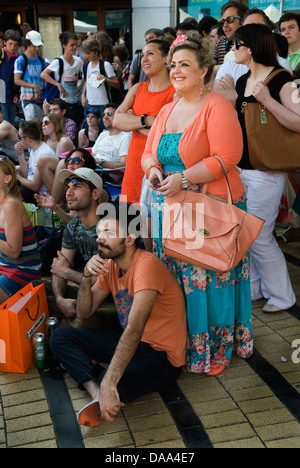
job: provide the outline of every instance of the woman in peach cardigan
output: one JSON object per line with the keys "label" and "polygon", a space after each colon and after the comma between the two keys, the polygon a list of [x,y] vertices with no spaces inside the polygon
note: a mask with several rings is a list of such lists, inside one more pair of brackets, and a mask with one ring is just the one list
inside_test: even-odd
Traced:
{"label": "woman in peach cardigan", "polygon": [[178,261],[165,255],[162,243],[162,225],[165,196],[175,196],[182,189],[199,191],[201,184],[208,183],[208,192],[216,197],[227,200],[227,186],[220,164],[214,156],[221,157],[226,167],[234,201],[237,206],[246,210],[244,187],[240,179],[236,166],[240,160],[243,148],[242,132],[235,112],[230,103],[222,96],[210,91],[207,86],[211,79],[213,67],[213,58],[209,43],[194,31],[178,37],[171,47],[168,59],[171,82],[182,98],[164,107],[159,114],[150,132],[143,157],[142,163],[149,185],[157,187],[154,192],[153,207],[153,232],[154,252],[164,262],[177,278],[185,293],[187,306],[188,335],[187,346],[187,371],[212,375],[218,375],[230,362],[234,346],[239,355],[244,358],[250,357],[253,351],[253,338],[251,316],[252,311],[251,300],[248,256],[233,270],[224,274],[220,274]]}

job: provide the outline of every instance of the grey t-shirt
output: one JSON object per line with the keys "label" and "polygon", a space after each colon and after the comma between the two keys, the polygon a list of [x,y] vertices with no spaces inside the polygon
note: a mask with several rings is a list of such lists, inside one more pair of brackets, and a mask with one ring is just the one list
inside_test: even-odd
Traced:
{"label": "grey t-shirt", "polygon": [[67,226],[63,234],[62,247],[68,250],[78,249],[82,256],[85,262],[89,261],[92,257],[98,253],[98,250],[96,241],[97,237],[96,230],[96,225],[90,228],[86,228],[82,223],[79,217],[77,216],[70,221]]}

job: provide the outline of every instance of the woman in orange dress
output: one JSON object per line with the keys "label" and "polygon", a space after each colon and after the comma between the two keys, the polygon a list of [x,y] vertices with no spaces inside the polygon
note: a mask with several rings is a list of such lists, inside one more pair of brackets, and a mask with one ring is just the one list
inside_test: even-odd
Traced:
{"label": "woman in orange dress", "polygon": [[124,202],[127,196],[127,203],[139,203],[144,173],[141,166],[141,158],[144,151],[149,130],[162,107],[172,101],[175,90],[170,81],[166,61],[170,45],[167,42],[159,40],[153,40],[144,47],[142,54],[141,64],[145,73],[150,79],[150,81],[138,83],[131,88],[124,101],[117,110],[114,117],[113,126],[123,131],[133,132],[132,138],[127,157],[125,172],[122,185],[121,198]]}

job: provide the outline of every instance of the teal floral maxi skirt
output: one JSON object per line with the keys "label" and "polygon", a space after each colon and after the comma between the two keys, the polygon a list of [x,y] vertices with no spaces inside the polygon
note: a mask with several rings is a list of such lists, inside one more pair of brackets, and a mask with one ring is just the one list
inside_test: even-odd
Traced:
{"label": "teal floral maxi skirt", "polygon": [[[222,274],[200,268],[166,256],[163,249],[162,238],[162,228],[164,205],[164,197],[154,190],[152,215],[153,221],[153,241],[154,253],[161,259],[176,278],[181,286],[186,298],[188,334],[187,340],[186,365],[186,371],[194,373],[206,373],[210,371],[210,364],[214,363],[227,366],[231,362],[233,350],[242,358],[249,358],[253,352],[252,307],[250,285],[250,273],[249,252],[234,270]],[[158,152],[160,161],[163,165],[165,177],[185,168],[179,155],[175,151],[180,135],[163,135]],[[246,210],[246,201],[244,197],[235,205]],[[172,161],[168,158],[167,153],[172,155]],[[172,137],[173,146],[169,144]]]}

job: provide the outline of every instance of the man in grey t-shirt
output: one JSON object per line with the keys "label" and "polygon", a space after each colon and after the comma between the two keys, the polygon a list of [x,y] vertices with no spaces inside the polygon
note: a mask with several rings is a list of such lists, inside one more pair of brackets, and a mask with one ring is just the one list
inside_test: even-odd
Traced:
{"label": "man in grey t-shirt", "polygon": [[63,236],[62,249],[57,253],[58,257],[54,259],[51,270],[52,276],[52,286],[57,306],[61,313],[68,319],[72,319],[76,318],[76,299],[72,298],[66,297],[66,292],[68,280],[76,284],[80,284],[82,277],[82,273],[72,268],[76,253],[80,252],[83,258],[86,262],[97,253],[96,234],[96,226],[98,222],[98,217],[96,211],[98,205],[98,201],[102,191],[102,179],[92,169],[84,168],[80,168],[73,172],[65,169],[58,173],[58,179],[68,187],[66,194],[66,198],[68,209],[76,211],[77,216],[71,220],[66,229]]}

